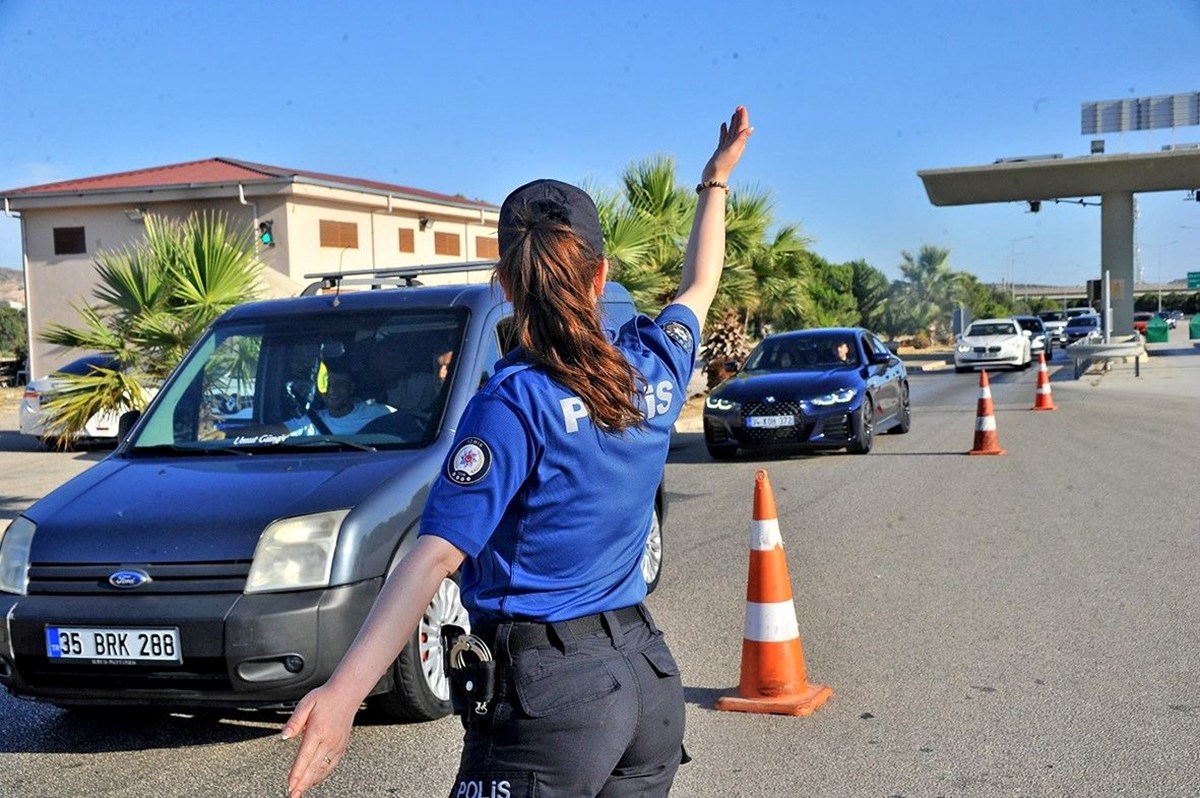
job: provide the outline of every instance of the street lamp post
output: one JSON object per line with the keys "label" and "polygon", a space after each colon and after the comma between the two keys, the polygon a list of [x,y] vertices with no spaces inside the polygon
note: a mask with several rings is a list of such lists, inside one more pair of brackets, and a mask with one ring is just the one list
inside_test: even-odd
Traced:
{"label": "street lamp post", "polygon": [[1169,242],[1161,244],[1143,244],[1143,246],[1147,246],[1157,250],[1157,284],[1158,306],[1158,311],[1162,312],[1162,250],[1179,242],[1177,239]]}
{"label": "street lamp post", "polygon": [[1011,302],[1015,307],[1015,243],[1019,241],[1028,240],[1034,238],[1033,234],[1010,239],[1009,281],[1010,297]]}

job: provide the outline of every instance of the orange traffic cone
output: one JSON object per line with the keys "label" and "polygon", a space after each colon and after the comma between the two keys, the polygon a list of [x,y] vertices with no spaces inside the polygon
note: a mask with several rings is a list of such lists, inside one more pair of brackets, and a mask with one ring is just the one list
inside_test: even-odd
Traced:
{"label": "orange traffic cone", "polygon": [[779,530],[774,496],[766,470],[756,471],[749,572],[740,679],[737,694],[724,696],[715,701],[715,709],[720,710],[807,716],[823,704],[833,694],[829,686],[808,684],[786,559]]}
{"label": "orange traffic cone", "polygon": [[1035,405],[1030,409],[1034,410],[1058,410],[1053,401],[1052,394],[1044,353],[1039,353],[1039,363],[1038,367]]}
{"label": "orange traffic cone", "polygon": [[1007,452],[999,446],[990,388],[986,370],[980,370],[980,390],[977,408],[977,415],[974,442],[974,447],[966,454],[973,455],[1003,455]]}

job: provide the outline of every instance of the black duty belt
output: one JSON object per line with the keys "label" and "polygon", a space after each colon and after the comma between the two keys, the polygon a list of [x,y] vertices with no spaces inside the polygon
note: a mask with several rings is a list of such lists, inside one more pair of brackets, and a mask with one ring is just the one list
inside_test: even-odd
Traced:
{"label": "black duty belt", "polygon": [[[586,637],[602,632],[612,632],[607,628],[603,612],[560,622],[537,622],[517,621],[511,622],[511,627],[508,637],[508,646],[511,651],[519,651],[561,642],[554,630],[554,626],[565,626],[573,637]],[[622,627],[637,625],[646,622],[642,611],[637,605],[616,610],[612,613]],[[497,625],[488,624],[475,632],[486,639],[494,641]]]}

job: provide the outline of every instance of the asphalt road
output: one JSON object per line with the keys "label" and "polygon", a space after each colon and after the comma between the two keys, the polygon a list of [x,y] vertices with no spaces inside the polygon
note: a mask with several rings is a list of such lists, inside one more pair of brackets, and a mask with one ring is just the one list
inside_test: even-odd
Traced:
{"label": "asphalt road", "polygon": [[[711,462],[697,433],[679,434],[668,467],[667,571],[650,603],[685,673],[690,763],[682,768],[673,794],[693,796],[904,796],[1200,796],[1200,553],[1195,460],[1200,441],[1200,353],[1179,329],[1134,375],[1133,363],[1075,379],[1059,354],[1051,383],[1057,412],[1032,412],[1036,371],[995,374],[991,381],[1002,457],[966,457],[973,441],[978,378],[948,369],[912,373],[914,425],[907,436],[881,436],[868,457],[828,454]],[[277,719],[160,716],[118,711],[102,722],[2,696],[0,700],[0,796],[278,796],[294,744],[279,741]],[[833,698],[808,718],[716,712],[712,702],[738,681],[752,493],[756,468],[767,468],[775,491],[810,681],[832,686]],[[460,736],[455,719],[412,726],[360,725],[349,757],[314,797],[445,796],[451,783]],[[0,514],[7,518],[102,455],[36,452],[12,433],[16,418],[0,410]]]}

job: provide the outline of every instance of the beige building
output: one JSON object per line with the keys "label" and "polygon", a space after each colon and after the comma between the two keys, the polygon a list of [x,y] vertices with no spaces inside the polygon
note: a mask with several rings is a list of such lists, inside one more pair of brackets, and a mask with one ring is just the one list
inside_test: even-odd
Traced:
{"label": "beige building", "polygon": [[[182,219],[195,212],[220,211],[258,233],[264,223],[271,228],[273,246],[260,246],[262,296],[298,295],[314,282],[311,274],[496,259],[498,207],[486,202],[367,180],[288,169],[221,158],[215,158],[0,192],[5,214],[20,217],[30,346],[29,379],[37,379],[81,354],[41,342],[38,332],[51,323],[79,326],[75,306],[94,303],[96,252],[123,248],[141,241],[146,213]],[[476,273],[475,279],[486,279],[486,273]]]}

